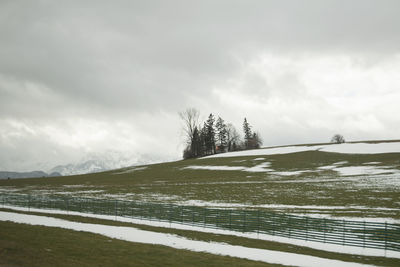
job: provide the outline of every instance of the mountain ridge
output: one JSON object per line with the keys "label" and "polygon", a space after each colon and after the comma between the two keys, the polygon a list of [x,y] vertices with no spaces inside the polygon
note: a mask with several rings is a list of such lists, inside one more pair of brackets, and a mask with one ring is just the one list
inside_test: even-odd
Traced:
{"label": "mountain ridge", "polygon": [[57,177],[62,176],[61,173],[57,172],[52,172],[48,174],[48,173],[41,171],[21,172],[1,171],[0,172],[0,179],[10,179],[27,178],[31,178],[50,177]]}

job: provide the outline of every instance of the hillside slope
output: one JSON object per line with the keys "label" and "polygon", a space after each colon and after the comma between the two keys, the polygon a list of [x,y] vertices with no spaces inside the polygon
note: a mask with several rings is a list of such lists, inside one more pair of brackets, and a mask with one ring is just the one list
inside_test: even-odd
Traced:
{"label": "hillside slope", "polygon": [[220,154],[204,158],[126,168],[100,173],[65,177],[0,181],[0,190],[4,192],[31,193],[44,195],[49,194],[69,196],[100,197],[159,202],[168,202],[189,205],[203,205],[207,206],[266,209],[290,213],[307,214],[315,216],[340,216],[364,219],[368,217],[377,220],[400,220],[400,197],[398,193],[400,189],[400,142],[387,143],[353,144],[281,147]]}

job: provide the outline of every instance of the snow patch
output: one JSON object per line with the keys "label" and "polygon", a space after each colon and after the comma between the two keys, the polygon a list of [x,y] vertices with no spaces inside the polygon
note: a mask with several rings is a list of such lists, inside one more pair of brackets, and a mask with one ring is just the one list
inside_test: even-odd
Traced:
{"label": "snow patch", "polygon": [[77,185],[63,185],[63,187],[68,188],[76,188],[87,187],[87,185],[79,184],[75,184]]}
{"label": "snow patch", "polygon": [[236,171],[257,172],[268,172],[273,170],[267,168],[272,164],[269,162],[265,162],[258,165],[252,167],[238,166],[221,166],[201,165],[193,165],[182,168],[183,169],[187,169],[208,170],[213,170],[232,171]]}
{"label": "snow patch", "polygon": [[307,151],[321,151],[338,153],[353,154],[367,154],[390,153],[400,153],[400,142],[391,142],[389,143],[355,143],[333,144],[321,145],[299,146],[290,146],[282,147],[266,148],[233,152],[224,153],[212,155],[204,158],[232,157],[247,156],[260,156],[264,155],[285,154]]}
{"label": "snow patch", "polygon": [[[33,225],[40,225],[63,228],[78,231],[90,232],[114,238],[133,242],[163,245],[179,249],[185,249],[197,252],[204,252],[226,256],[236,257],[276,264],[303,266],[318,266],[322,265],[333,266],[365,266],[360,264],[336,260],[332,260],[311,256],[292,253],[260,249],[229,245],[225,243],[208,242],[191,240],[171,234],[160,233],[142,230],[136,228],[83,223],[73,222],[65,220],[42,216],[21,214],[6,212],[0,212],[0,220]],[[149,225],[159,227],[171,228],[237,236],[255,239],[259,239],[309,247],[321,250],[350,254],[376,256],[381,256],[385,253],[387,257],[400,258],[400,253],[392,251],[327,244],[317,242],[297,240],[286,238],[254,233],[243,233],[226,230],[212,229],[166,222],[160,222],[126,218],[122,217],[102,215],[86,214],[75,212],[69,214],[109,220],[115,220],[132,223]],[[63,213],[60,211],[56,211],[52,210],[51,213]],[[43,210],[38,210],[41,212],[48,212]]]}
{"label": "snow patch", "polygon": [[371,166],[350,166],[346,167],[339,167],[332,170],[334,170],[340,173],[340,175],[344,176],[363,175],[369,175],[386,174],[399,173],[400,171],[395,169],[386,169],[378,168]]}
{"label": "snow patch", "polygon": [[333,164],[333,165],[338,166],[339,165],[343,165],[348,163],[348,161],[342,161],[334,163]]}
{"label": "snow patch", "polygon": [[106,190],[90,190],[74,191],[68,191],[56,192],[49,190],[48,194],[56,194],[65,195],[82,194],[88,194],[101,193],[105,191]]}
{"label": "snow patch", "polygon": [[311,172],[308,170],[300,170],[296,171],[277,171],[271,172],[272,174],[284,176],[292,176],[299,175],[306,172]]}
{"label": "snow patch", "polygon": [[232,208],[272,208],[277,209],[303,209],[326,210],[367,210],[390,211],[400,211],[400,209],[380,207],[375,207],[357,206],[353,205],[349,206],[333,206],[311,205],[296,205],[274,204],[263,204],[255,205],[239,203],[230,203],[216,202],[197,200],[188,200],[177,203],[181,205],[198,206],[209,207]]}
{"label": "snow patch", "polygon": [[134,171],[139,171],[147,169],[147,166],[143,166],[145,167],[136,167],[130,168],[126,170],[118,172],[112,173],[112,175],[117,175],[129,173],[136,172]]}
{"label": "snow patch", "polygon": [[270,167],[271,163],[269,162],[265,162],[263,163],[262,163],[258,165],[252,167],[246,168],[246,170],[244,171],[251,172],[267,172],[272,171],[272,169],[267,168]]}
{"label": "snow patch", "polygon": [[331,170],[336,168],[336,166],[334,165],[329,165],[327,166],[322,166],[318,167],[318,169],[323,170]]}
{"label": "snow patch", "polygon": [[241,171],[246,169],[246,167],[238,166],[216,166],[204,165],[200,166],[196,165],[191,165],[193,166],[188,166],[181,169],[187,169],[204,170],[215,170],[232,171]]}

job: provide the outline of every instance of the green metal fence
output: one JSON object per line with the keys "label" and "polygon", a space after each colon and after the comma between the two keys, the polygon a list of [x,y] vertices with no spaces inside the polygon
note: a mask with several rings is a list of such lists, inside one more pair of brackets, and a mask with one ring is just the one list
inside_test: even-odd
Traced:
{"label": "green metal fence", "polygon": [[72,211],[86,213],[119,216],[133,218],[169,222],[218,229],[265,234],[290,238],[334,244],[371,248],[400,251],[400,224],[396,224],[372,222],[329,219],[290,215],[272,212],[256,210],[219,209],[191,206],[184,206],[169,204],[103,199],[48,196],[13,194],[0,194],[0,200],[4,208],[7,205],[20,207]]}

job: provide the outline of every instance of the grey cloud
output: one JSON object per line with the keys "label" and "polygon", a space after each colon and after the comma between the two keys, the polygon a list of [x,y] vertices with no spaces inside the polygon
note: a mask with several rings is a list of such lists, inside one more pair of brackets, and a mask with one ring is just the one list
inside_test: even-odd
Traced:
{"label": "grey cloud", "polygon": [[[2,35],[0,72],[5,75],[43,84],[51,89],[80,100],[125,108],[133,105],[144,110],[143,99],[151,100],[155,105],[163,104],[165,97],[181,95],[181,91],[188,90],[195,94],[202,94],[212,85],[234,73],[239,66],[234,55],[248,56],[264,50],[281,51],[360,51],[386,53],[397,52],[400,41],[400,19],[397,15],[400,5],[399,1],[253,1],[202,1],[198,2],[184,1],[143,1],[90,2],[72,1],[62,4],[50,1],[41,1],[37,3],[21,3],[12,1],[3,3],[1,30]],[[182,99],[178,102],[172,97],[168,99],[171,110],[181,105]]]}
{"label": "grey cloud", "polygon": [[[291,58],[287,64],[296,64],[296,55],[315,57],[322,55],[343,55],[351,57],[362,71],[381,66],[384,60],[391,60],[399,53],[400,33],[400,2],[396,0],[322,1],[318,0],[298,1],[122,1],[0,1],[0,120],[6,132],[18,131],[4,122],[9,120],[39,128],[46,125],[63,129],[63,121],[72,122],[81,118],[113,127],[116,120],[122,121],[124,125],[136,125],[144,127],[132,127],[132,137],[125,136],[127,143],[156,129],[151,123],[161,125],[163,132],[154,134],[153,139],[160,138],[165,142],[175,140],[177,125],[165,122],[166,118],[173,123],[178,111],[190,106],[199,107],[204,113],[213,112],[240,126],[242,117],[248,115],[265,135],[268,144],[318,140],[329,134],[333,126],[346,119],[346,111],[341,112],[324,97],[323,88],[311,89],[301,78],[302,73],[297,69],[262,75],[248,65],[265,54]],[[31,144],[32,149],[27,158],[34,158],[37,146],[43,146],[46,154],[51,156],[51,151],[63,151],[57,144],[42,141],[48,135],[34,136],[24,133],[24,139],[5,139],[0,135],[0,148],[15,144],[14,153],[9,146],[7,154],[18,154]],[[379,103],[384,107],[378,120],[392,123],[397,121],[389,116],[395,108],[392,102],[389,106]],[[330,123],[324,124],[321,117],[306,119],[315,113],[318,108]],[[349,123],[369,117],[362,112],[348,119]],[[359,97],[354,91],[345,96],[340,91],[338,97]],[[113,139],[118,140],[117,130],[108,129]],[[69,158],[80,154],[78,150],[66,152]],[[306,120],[302,125],[295,120]],[[281,129],[292,129],[283,134]],[[3,159],[7,157],[6,153],[0,153]],[[170,146],[171,155],[176,150]],[[275,118],[287,118],[281,122]]]}

